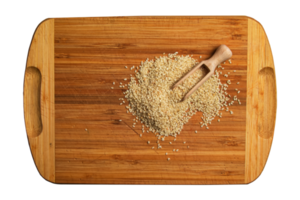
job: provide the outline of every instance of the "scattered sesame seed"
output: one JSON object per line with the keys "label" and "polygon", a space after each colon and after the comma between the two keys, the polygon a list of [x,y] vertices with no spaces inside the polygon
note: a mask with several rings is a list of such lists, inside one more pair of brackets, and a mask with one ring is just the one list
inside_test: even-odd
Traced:
{"label": "scattered sesame seed", "polygon": [[189,148],[189,146],[186,147]]}
{"label": "scattered sesame seed", "polygon": [[151,148],[154,149],[154,146]]}
{"label": "scattered sesame seed", "polygon": [[199,57],[202,58],[201,54]]}
{"label": "scattered sesame seed", "polygon": [[233,111],[230,111],[230,114],[233,114]]}
{"label": "scattered sesame seed", "polygon": [[115,85],[115,82],[113,82],[113,85]]}
{"label": "scattered sesame seed", "polygon": [[170,161],[170,158],[166,159],[169,161]]}
{"label": "scattered sesame seed", "polygon": [[150,141],[146,142],[149,144],[150,144]]}
{"label": "scattered sesame seed", "polygon": [[238,95],[240,92],[241,91],[237,91]]}
{"label": "scattered sesame seed", "polygon": [[110,88],[113,89],[113,87]]}
{"label": "scattered sesame seed", "polygon": [[228,75],[226,74],[224,74],[224,77],[228,77]]}
{"label": "scattered sesame seed", "polygon": [[178,149],[175,151],[178,152],[180,150]]}
{"label": "scattered sesame seed", "polygon": [[209,127],[206,127],[206,129],[209,129]]}
{"label": "scattered sesame seed", "polygon": [[233,72],[236,72],[236,70],[233,70]]}
{"label": "scattered sesame seed", "polygon": [[122,85],[122,82],[120,82],[120,85]]}
{"label": "scattered sesame seed", "polygon": [[122,120],[123,119],[118,120],[121,122]]}
{"label": "scattered sesame seed", "polygon": [[122,105],[122,103],[119,104]]}
{"label": "scattered sesame seed", "polygon": [[168,155],[167,151],[165,154],[166,155]]}
{"label": "scattered sesame seed", "polygon": [[127,69],[127,66],[124,67]]}
{"label": "scattered sesame seed", "polygon": [[175,149],[173,149],[173,152],[175,152]]}
{"label": "scattered sesame seed", "polygon": [[194,132],[197,133],[197,130]]}
{"label": "scattered sesame seed", "polygon": [[224,67],[222,67],[222,70],[224,70]]}
{"label": "scattered sesame seed", "polygon": [[229,64],[231,64],[231,60],[230,59],[228,60]]}
{"label": "scattered sesame seed", "polygon": [[172,144],[172,142],[169,142],[169,144]]}
{"label": "scattered sesame seed", "polygon": [[87,128],[84,130],[87,131]]}
{"label": "scattered sesame seed", "polygon": [[240,82],[235,83],[238,85],[239,83]]}
{"label": "scattered sesame seed", "polygon": [[185,141],[182,143],[185,144],[187,142]]}
{"label": "scattered sesame seed", "polygon": [[219,122],[220,122],[220,119],[216,120]]}
{"label": "scattered sesame seed", "polygon": [[126,79],[128,78],[124,78],[124,81],[128,80]]}

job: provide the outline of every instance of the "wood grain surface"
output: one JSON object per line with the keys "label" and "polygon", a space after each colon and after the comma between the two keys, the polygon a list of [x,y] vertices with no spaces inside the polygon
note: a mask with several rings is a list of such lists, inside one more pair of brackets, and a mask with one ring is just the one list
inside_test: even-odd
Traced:
{"label": "wood grain surface", "polygon": [[[50,181],[58,183],[156,184],[235,184],[252,182],[261,173],[269,153],[273,137],[276,109],[276,86],[273,59],[266,36],[261,26],[249,17],[234,17],[120,17],[98,18],[68,18],[54,19],[54,66],[55,106],[55,145],[55,159],[51,164],[55,165],[55,177]],[[119,98],[123,98],[125,89],[117,87],[119,82],[125,83],[124,78],[128,79],[133,72],[130,67],[139,65],[141,61],[177,51],[179,55],[191,55],[200,61],[209,58],[220,44],[226,44],[232,51],[232,63],[223,64],[223,73],[230,72],[229,77],[220,76],[223,83],[229,79],[232,83],[227,92],[233,96],[237,94],[235,87],[242,92],[238,96],[242,105],[235,104],[229,108],[234,112],[233,116],[224,111],[220,123],[215,119],[209,129],[200,128],[199,124],[202,114],[200,112],[191,118],[175,141],[170,137],[161,143],[162,149],[152,149],[156,142],[156,137],[151,133],[145,133],[140,138],[141,125],[132,126],[134,117],[126,112],[125,105],[120,105]],[[267,101],[273,102],[267,107],[263,104]],[[43,147],[38,147],[40,152],[44,151]],[[263,51],[263,56],[256,49]],[[257,44],[258,39],[263,42]],[[112,82],[118,84],[113,87]],[[172,151],[179,148],[179,152]],[[43,78],[46,75],[41,72]],[[170,146],[169,141],[174,142]]]}

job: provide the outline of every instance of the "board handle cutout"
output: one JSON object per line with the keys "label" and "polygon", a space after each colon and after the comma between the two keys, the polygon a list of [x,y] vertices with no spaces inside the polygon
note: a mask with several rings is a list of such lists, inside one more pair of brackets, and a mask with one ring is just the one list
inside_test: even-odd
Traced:
{"label": "board handle cutout", "polygon": [[258,132],[259,136],[263,138],[268,139],[272,136],[274,132],[276,113],[277,102],[276,93],[276,81],[275,76],[274,69],[270,67],[265,67],[259,71],[258,80],[258,86],[259,96],[258,100],[263,102],[258,104]]}
{"label": "board handle cutout", "polygon": [[41,88],[41,74],[39,69],[35,67],[27,67],[25,72],[24,85],[24,108],[25,122],[27,133],[30,138],[39,136],[41,133],[43,128],[42,124],[41,115],[41,106],[40,102]]}

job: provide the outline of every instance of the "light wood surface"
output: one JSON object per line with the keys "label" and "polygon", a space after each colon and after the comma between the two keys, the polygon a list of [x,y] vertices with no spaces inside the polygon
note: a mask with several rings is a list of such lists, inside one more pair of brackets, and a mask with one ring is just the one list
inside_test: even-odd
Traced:
{"label": "light wood surface", "polygon": [[[37,168],[42,177],[52,182],[55,182],[55,119],[54,84],[55,86],[54,77],[54,19],[48,19],[41,23],[37,28],[33,37],[29,51],[27,60],[24,87],[24,109],[25,123],[30,147],[33,158]],[[39,101],[41,105],[36,105]],[[39,127],[36,129],[32,130],[34,127]],[[35,113],[36,110],[39,113]]]}
{"label": "light wood surface", "polygon": [[[54,177],[45,179],[58,183],[175,184],[234,184],[250,182],[259,175],[267,159],[273,136],[276,110],[276,87],[274,93],[275,75],[271,68],[274,67],[271,52],[265,51],[265,65],[259,65],[259,71],[256,64],[262,56],[256,52],[255,39],[267,36],[250,33],[249,17],[122,17],[100,18],[66,18],[49,20],[41,24],[35,34],[35,39],[40,28],[49,23],[55,25],[50,33],[43,29],[45,36],[52,37],[54,44],[45,45],[37,52],[49,52],[45,56],[50,60],[51,51],[54,61],[53,65],[45,65],[49,71],[44,73],[36,63],[27,63],[27,66],[34,66],[40,69],[42,77],[41,96],[43,96],[43,81],[46,77],[55,89],[52,94],[52,100],[48,100],[48,105],[52,105],[52,111],[48,113],[43,112],[46,102],[41,100],[42,125],[43,129],[40,135],[29,138],[32,153],[36,163],[43,163],[38,168],[42,176],[46,177],[45,173],[41,173],[41,168],[53,169]],[[124,67],[138,66],[145,59],[176,52],[181,55],[192,55],[200,61],[208,59],[220,44],[226,44],[232,51],[232,63],[223,64],[223,73],[230,72],[229,78],[221,76],[222,83],[230,79],[232,83],[227,92],[232,96],[236,95],[235,87],[242,92],[237,96],[243,104],[230,106],[234,115],[224,112],[220,122],[214,120],[209,130],[200,128],[201,112],[190,119],[175,142],[170,137],[161,143],[162,149],[152,149],[156,142],[155,135],[146,132],[140,137],[141,125],[132,126],[134,116],[126,113],[125,105],[121,105],[118,99],[123,97],[124,89],[112,84],[121,82],[126,83],[123,78],[129,78],[133,71]],[[45,137],[53,139],[51,149],[46,145],[37,145],[30,140]],[[36,152],[56,153],[50,163],[43,161],[44,157],[35,156]],[[50,122],[55,114],[55,120],[46,135],[45,122],[48,117]],[[33,39],[28,59],[37,59],[31,51],[36,44]],[[250,85],[249,80],[256,81],[256,85]],[[265,107],[265,101],[274,102]],[[263,137],[263,141],[253,139]],[[172,152],[175,147],[180,152]],[[253,155],[257,156],[260,160],[255,160]],[[24,102],[25,119],[27,116]],[[267,50],[269,43],[264,43]],[[257,97],[264,100],[258,102]],[[251,26],[257,26],[255,21]],[[170,146],[169,141],[174,142]],[[270,120],[265,118],[275,118]],[[168,156],[171,160],[167,161]]]}
{"label": "light wood surface", "polygon": [[246,144],[245,183],[249,183],[255,180],[262,172],[266,163],[270,150],[273,138],[275,124],[277,101],[276,86],[275,71],[272,53],[268,39],[262,26],[256,21],[252,19],[248,19],[248,63],[247,86],[248,90],[247,95],[247,113]]}

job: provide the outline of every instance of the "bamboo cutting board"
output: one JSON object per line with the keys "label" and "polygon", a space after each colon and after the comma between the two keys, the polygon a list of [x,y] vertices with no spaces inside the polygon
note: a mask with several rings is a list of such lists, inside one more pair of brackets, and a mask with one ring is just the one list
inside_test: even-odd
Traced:
{"label": "bamboo cutting board", "polygon": [[[53,183],[159,184],[239,184],[252,182],[260,175],[267,161],[273,138],[276,113],[276,83],[273,59],[269,43],[263,28],[257,21],[244,16],[212,17],[192,16],[194,17],[128,17],[47,19],[38,26],[33,37],[28,56],[24,84],[24,110],[27,133],[32,155],[37,168],[42,177]],[[119,98],[123,98],[125,89],[115,86],[112,91],[112,82],[125,82],[123,78],[129,78],[133,72],[123,66],[137,66],[147,58],[152,59],[163,54],[178,52],[179,55],[192,55],[200,61],[209,58],[220,44],[226,44],[233,52],[232,63],[224,63],[224,72],[231,72],[228,78],[221,76],[222,84],[229,79],[233,82],[240,81],[239,85],[231,84],[228,91],[231,96],[236,95],[235,87],[242,92],[238,96],[243,104],[230,106],[234,115],[224,112],[220,123],[215,119],[209,129],[200,128],[199,123],[201,116],[200,112],[191,118],[173,144],[168,144],[173,138],[169,137],[162,143],[163,149],[151,149],[157,141],[153,133],[145,133],[140,138],[141,126],[130,127],[134,117],[126,112],[125,105],[120,105]],[[172,152],[175,147],[180,152]],[[168,156],[171,160],[167,161]]]}

